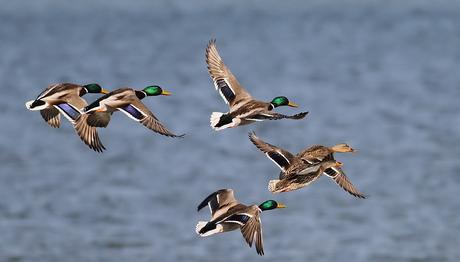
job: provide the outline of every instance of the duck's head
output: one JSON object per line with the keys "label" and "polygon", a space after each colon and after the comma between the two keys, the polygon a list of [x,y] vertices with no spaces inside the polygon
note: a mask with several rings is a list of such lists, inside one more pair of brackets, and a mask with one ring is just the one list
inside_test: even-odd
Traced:
{"label": "duck's head", "polygon": [[350,152],[356,152],[356,150],[351,147],[347,144],[343,143],[339,144],[338,144],[332,147],[331,148],[333,152],[345,153]]}
{"label": "duck's head", "polygon": [[148,86],[144,88],[144,89],[140,91],[136,90],[136,96],[140,99],[141,99],[147,96],[154,96],[163,95],[168,96],[172,94],[170,92],[163,89],[160,86],[156,85],[151,85],[153,86]]}
{"label": "duck's head", "polygon": [[265,211],[280,208],[286,208],[286,206],[285,205],[274,200],[266,200],[268,201],[264,201],[261,205],[260,203],[259,208],[263,211]]}
{"label": "duck's head", "polygon": [[107,90],[102,88],[99,84],[94,83],[90,83],[92,84],[83,85],[84,94],[89,93],[98,93],[107,94],[110,92]]}
{"label": "duck's head", "polygon": [[298,105],[290,101],[289,100],[287,97],[283,96],[277,96],[279,97],[275,97],[270,103],[271,105],[271,109],[281,106],[287,106],[294,107],[298,107]]}

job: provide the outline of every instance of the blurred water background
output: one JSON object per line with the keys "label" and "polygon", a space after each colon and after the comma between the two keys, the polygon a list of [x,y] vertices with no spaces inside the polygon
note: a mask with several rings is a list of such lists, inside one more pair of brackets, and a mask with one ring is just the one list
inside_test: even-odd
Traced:
{"label": "blurred water background", "polygon": [[[55,0],[15,1],[1,0],[0,16],[0,261],[86,261],[448,261],[460,261],[460,199],[460,138],[458,134],[460,125],[460,1],[273,1],[59,1]],[[99,132],[107,151],[103,154],[94,153],[82,143],[66,121],[59,130],[48,127],[39,114],[25,109],[24,102],[33,98],[49,84],[54,82],[99,83],[110,89],[125,86],[140,88],[156,83],[173,92],[174,96],[146,98],[145,102],[172,131],[188,134],[183,140],[158,136],[119,113],[114,116],[109,128]],[[267,191],[267,182],[278,175],[278,168],[249,142],[246,134],[254,129],[261,138],[296,153],[308,145],[346,142],[359,150],[358,154],[337,156],[353,183],[371,198],[364,200],[355,199],[324,177],[308,188],[275,196]],[[210,38],[215,38],[224,60],[245,87],[257,98],[269,100],[278,95],[286,95],[310,113],[306,120],[269,122],[217,132],[209,128],[209,113],[228,110],[211,83],[204,61],[204,50]],[[288,209],[265,212],[262,216],[266,257],[259,258],[254,249],[249,249],[238,231],[202,239],[194,233],[196,221],[209,218],[208,210],[196,213],[197,203],[218,188],[233,188],[239,201],[250,204],[273,198],[287,204]],[[281,108],[284,113],[299,112],[290,108]],[[97,96],[87,94],[86,99],[95,100]]]}

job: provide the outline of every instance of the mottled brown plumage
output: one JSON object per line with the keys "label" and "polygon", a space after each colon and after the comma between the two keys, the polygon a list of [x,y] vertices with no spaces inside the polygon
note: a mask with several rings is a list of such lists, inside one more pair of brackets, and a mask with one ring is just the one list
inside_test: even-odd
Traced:
{"label": "mottled brown plumage", "polygon": [[317,179],[323,174],[333,179],[339,186],[352,195],[359,198],[367,198],[357,190],[347,177],[341,168],[342,164],[334,159],[333,154],[337,152],[352,152],[356,151],[346,144],[338,144],[332,147],[327,147],[319,145],[312,146],[295,155],[283,149],[265,142],[256,136],[254,132],[249,134],[250,141],[281,169],[279,180],[271,180],[269,183],[269,190],[274,193],[286,192],[298,189],[308,185]]}

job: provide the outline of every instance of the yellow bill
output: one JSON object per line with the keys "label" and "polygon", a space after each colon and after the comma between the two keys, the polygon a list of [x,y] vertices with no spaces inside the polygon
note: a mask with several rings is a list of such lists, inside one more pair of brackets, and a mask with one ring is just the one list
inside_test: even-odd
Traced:
{"label": "yellow bill", "polygon": [[286,208],[286,205],[282,204],[283,203],[278,203],[277,208]]}

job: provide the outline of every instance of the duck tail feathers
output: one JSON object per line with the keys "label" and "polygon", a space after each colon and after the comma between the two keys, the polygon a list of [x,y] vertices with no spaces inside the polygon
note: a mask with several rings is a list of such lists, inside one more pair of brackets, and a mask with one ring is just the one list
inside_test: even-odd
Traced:
{"label": "duck tail feathers", "polygon": [[273,193],[280,193],[276,191],[276,187],[278,183],[281,180],[270,180],[268,186],[268,190]]}
{"label": "duck tail feathers", "polygon": [[210,120],[211,126],[214,130],[218,131],[227,128],[236,126],[235,125],[235,124],[232,117],[231,118],[230,114],[226,114],[221,112],[213,112],[211,115]]}
{"label": "duck tail feathers", "polygon": [[202,237],[210,236],[211,235],[221,232],[223,232],[223,228],[222,225],[213,223],[211,222],[203,221],[199,221],[196,226],[196,233]]}
{"label": "duck tail feathers", "polygon": [[26,108],[32,111],[36,111],[44,109],[50,106],[49,105],[49,104],[41,100],[30,100],[32,101],[27,101],[25,104]]}
{"label": "duck tail feathers", "polygon": [[196,226],[196,229],[195,230],[197,234],[201,235],[200,233],[201,229],[203,229],[206,225],[209,222],[205,221],[199,221]]}
{"label": "duck tail feathers", "polygon": [[211,115],[210,120],[211,126],[214,130],[218,130],[218,127],[216,127],[217,125],[220,121],[220,119],[224,113],[218,112],[213,112]]}

